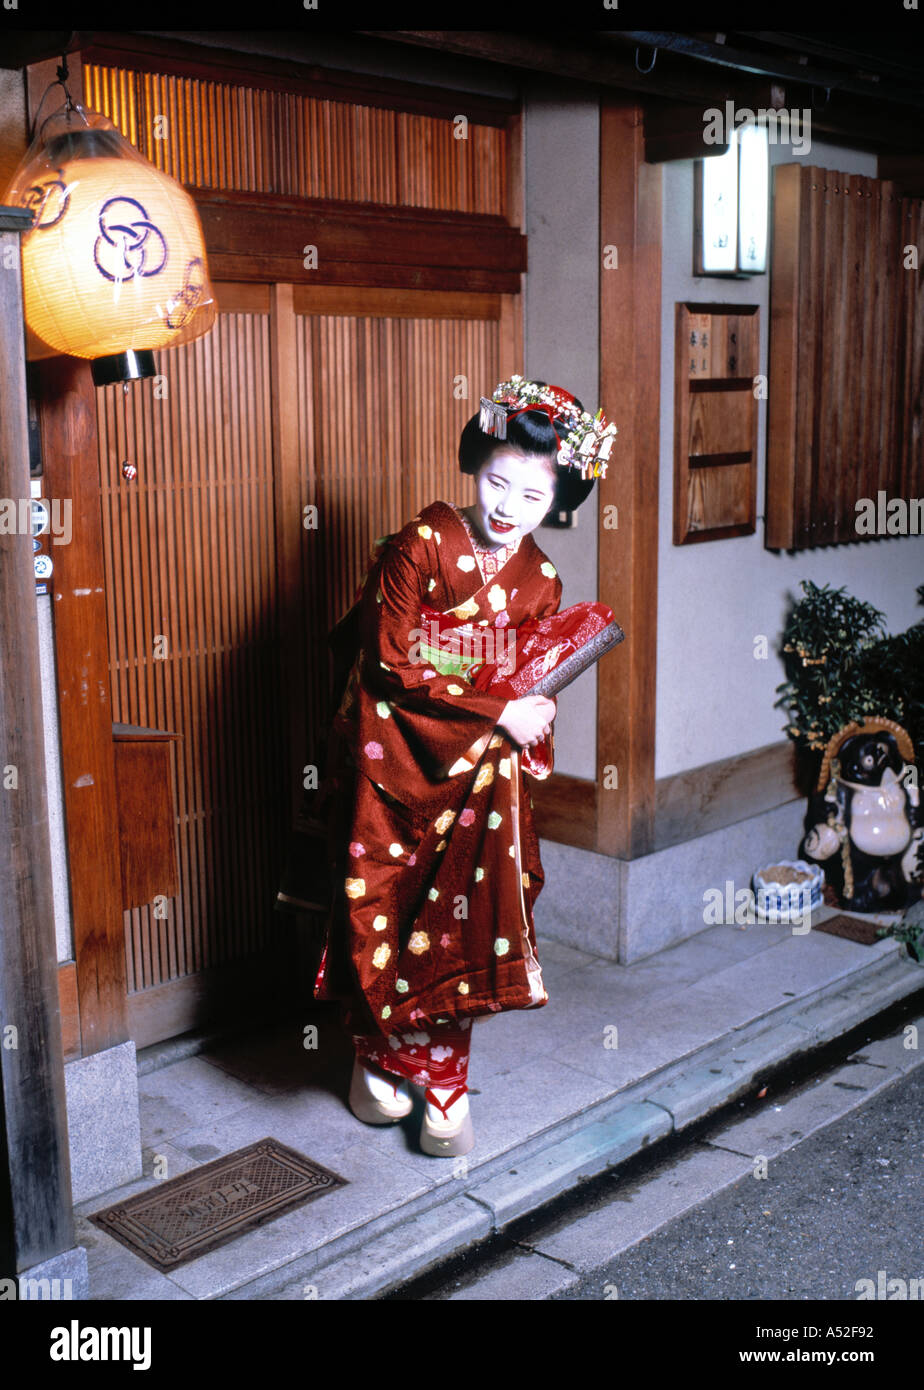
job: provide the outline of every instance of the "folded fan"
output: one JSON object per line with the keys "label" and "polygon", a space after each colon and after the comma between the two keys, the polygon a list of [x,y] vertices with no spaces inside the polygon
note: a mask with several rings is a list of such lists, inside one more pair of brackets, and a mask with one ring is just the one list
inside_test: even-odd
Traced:
{"label": "folded fan", "polygon": [[607,605],[594,602],[582,602],[543,619],[530,620],[516,628],[514,646],[515,670],[507,671],[508,661],[486,662],[472,668],[468,676],[477,690],[509,694],[512,699],[530,695],[541,695],[551,698],[574,680],[605,653],[624,639],[625,634]]}

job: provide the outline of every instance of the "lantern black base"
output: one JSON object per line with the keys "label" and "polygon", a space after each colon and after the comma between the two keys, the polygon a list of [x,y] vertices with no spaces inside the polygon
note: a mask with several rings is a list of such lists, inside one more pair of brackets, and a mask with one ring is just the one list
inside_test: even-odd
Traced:
{"label": "lantern black base", "polygon": [[152,350],[128,351],[95,359],[91,363],[93,383],[97,386],[101,386],[154,376],[156,372],[154,354]]}

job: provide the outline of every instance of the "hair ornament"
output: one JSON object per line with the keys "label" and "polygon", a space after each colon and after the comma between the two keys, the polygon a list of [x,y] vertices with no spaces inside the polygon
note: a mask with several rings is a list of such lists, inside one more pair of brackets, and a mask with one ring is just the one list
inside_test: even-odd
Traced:
{"label": "hair ornament", "polygon": [[605,477],[607,464],[617,430],[615,425],[607,423],[601,407],[594,415],[580,409],[572,395],[558,386],[541,386],[515,374],[495,388],[492,398],[480,397],[479,426],[483,432],[500,440],[506,439],[506,422],[524,410],[543,409],[551,422],[562,421],[569,431],[561,441],[556,460],[559,466],[574,468],[585,478]]}

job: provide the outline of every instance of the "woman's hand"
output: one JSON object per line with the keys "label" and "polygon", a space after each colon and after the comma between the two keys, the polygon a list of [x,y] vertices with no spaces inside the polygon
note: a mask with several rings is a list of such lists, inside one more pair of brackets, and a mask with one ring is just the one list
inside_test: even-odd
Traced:
{"label": "woman's hand", "polygon": [[523,747],[529,747],[549,734],[557,711],[556,701],[542,696],[528,696],[508,702],[497,725],[506,731],[513,740]]}

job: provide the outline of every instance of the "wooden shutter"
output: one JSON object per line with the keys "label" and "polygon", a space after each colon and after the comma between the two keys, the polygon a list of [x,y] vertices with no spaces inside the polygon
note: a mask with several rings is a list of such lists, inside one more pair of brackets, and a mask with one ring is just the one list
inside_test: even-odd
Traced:
{"label": "wooden shutter", "polygon": [[775,167],[771,305],[766,546],[797,549],[867,538],[856,531],[857,501],[884,492],[889,499],[924,496],[924,295],[919,268],[906,268],[906,246],[915,246],[919,260],[924,254],[923,201],[897,197],[892,183],[795,164]]}

